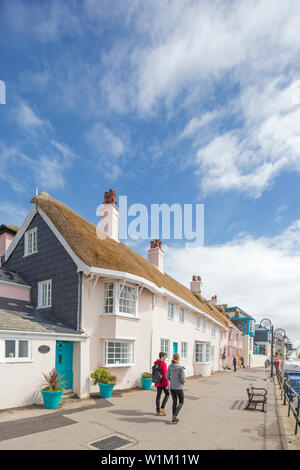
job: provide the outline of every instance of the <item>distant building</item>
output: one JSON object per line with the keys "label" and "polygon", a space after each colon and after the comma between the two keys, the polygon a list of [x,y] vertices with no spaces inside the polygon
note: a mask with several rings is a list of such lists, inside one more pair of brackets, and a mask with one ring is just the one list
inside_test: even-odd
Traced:
{"label": "distant building", "polygon": [[226,307],[224,312],[228,313],[233,324],[241,331],[243,335],[242,350],[242,355],[244,359],[245,366],[253,366],[253,351],[254,341],[255,323],[255,319],[239,307],[234,306],[232,307]]}
{"label": "distant building", "polygon": [[[266,359],[270,359],[271,353],[271,337],[269,329],[262,327],[259,325],[255,325],[254,343],[254,347],[253,351],[255,356],[255,363],[258,365],[263,365]],[[257,357],[262,356],[264,357]]]}

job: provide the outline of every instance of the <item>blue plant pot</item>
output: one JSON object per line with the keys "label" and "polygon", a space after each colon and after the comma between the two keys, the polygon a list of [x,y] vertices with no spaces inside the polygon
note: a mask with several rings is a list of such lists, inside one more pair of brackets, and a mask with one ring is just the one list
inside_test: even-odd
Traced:
{"label": "blue plant pot", "polygon": [[152,385],[152,378],[145,378],[141,377],[142,388],[145,390],[150,390]]}
{"label": "blue plant pot", "polygon": [[41,390],[42,395],[44,404],[44,407],[48,409],[55,409],[59,406],[61,398],[63,394],[64,390],[58,391],[51,391]]}
{"label": "blue plant pot", "polygon": [[114,385],[106,384],[105,384],[98,382],[98,384],[100,391],[100,396],[103,398],[110,398],[112,394],[114,387]]}

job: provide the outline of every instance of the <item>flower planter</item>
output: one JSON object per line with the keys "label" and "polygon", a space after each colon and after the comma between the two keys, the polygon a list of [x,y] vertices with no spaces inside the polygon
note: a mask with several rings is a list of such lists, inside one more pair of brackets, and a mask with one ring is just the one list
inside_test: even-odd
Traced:
{"label": "flower planter", "polygon": [[100,391],[100,396],[103,398],[110,398],[112,394],[114,387],[114,385],[106,384],[105,384],[98,382],[98,384]]}
{"label": "flower planter", "polygon": [[141,377],[142,389],[146,390],[150,390],[152,385],[152,378],[147,378]]}
{"label": "flower planter", "polygon": [[54,391],[41,390],[42,395],[45,409],[55,409],[59,406],[61,399],[64,390]]}

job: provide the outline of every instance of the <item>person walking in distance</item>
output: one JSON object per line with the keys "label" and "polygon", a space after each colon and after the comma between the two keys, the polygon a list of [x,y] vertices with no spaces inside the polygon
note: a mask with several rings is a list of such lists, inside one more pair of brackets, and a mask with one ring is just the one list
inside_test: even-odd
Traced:
{"label": "person walking in distance", "polygon": [[235,356],[233,356],[233,361],[234,371],[236,371],[236,369],[237,361]]}
{"label": "person walking in distance", "polygon": [[243,355],[241,358],[241,367],[245,368],[244,359]]}
{"label": "person walking in distance", "polygon": [[[166,377],[167,373],[167,367],[166,362],[167,354],[164,352],[159,352],[159,359],[156,360],[152,368],[152,379],[157,389],[156,402],[156,414],[157,416],[161,415],[166,416],[165,407],[169,398],[170,394],[168,387],[169,387],[169,382]],[[160,405],[161,395],[164,391],[164,397],[161,407]]]}
{"label": "person walking in distance", "polygon": [[185,376],[184,367],[180,365],[180,356],[177,352],[173,356],[172,363],[169,365],[167,373],[167,378],[170,382],[170,389],[172,397],[173,402],[172,409],[173,416],[172,421],[174,423],[179,423],[178,415],[184,403],[184,393],[183,389],[185,380]]}

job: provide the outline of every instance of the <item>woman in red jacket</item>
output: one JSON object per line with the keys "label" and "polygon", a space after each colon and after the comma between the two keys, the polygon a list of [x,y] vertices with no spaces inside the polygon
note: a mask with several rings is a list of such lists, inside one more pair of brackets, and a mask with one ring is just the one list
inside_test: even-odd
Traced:
{"label": "woman in red jacket", "polygon": [[[156,403],[156,414],[157,416],[161,415],[166,416],[165,407],[169,398],[170,394],[168,387],[169,387],[169,382],[166,378],[167,370],[166,360],[167,356],[165,352],[160,352],[159,355],[159,359],[155,360],[155,364],[159,365],[160,368],[162,373],[162,378],[160,382],[154,384],[157,388]],[[165,395],[161,406],[160,408],[160,401],[162,392],[163,390]]]}

